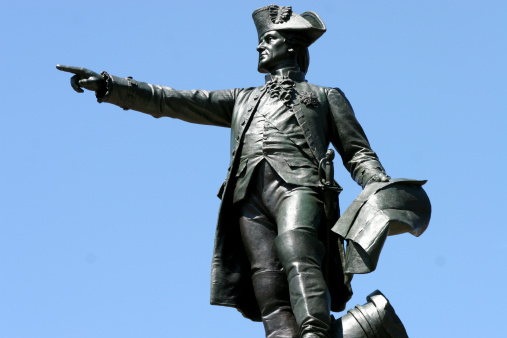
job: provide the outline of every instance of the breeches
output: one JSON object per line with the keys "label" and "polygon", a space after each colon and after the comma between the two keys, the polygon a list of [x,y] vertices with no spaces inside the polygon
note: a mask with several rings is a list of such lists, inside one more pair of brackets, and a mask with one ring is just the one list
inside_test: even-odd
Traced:
{"label": "breeches", "polygon": [[284,182],[265,160],[258,165],[250,183],[248,197],[238,204],[240,230],[243,244],[252,269],[252,273],[267,270],[281,270],[282,267],[275,249],[274,241],[277,236],[292,230],[302,231],[316,238],[320,227],[325,224],[324,206],[321,193],[315,188],[291,185]]}

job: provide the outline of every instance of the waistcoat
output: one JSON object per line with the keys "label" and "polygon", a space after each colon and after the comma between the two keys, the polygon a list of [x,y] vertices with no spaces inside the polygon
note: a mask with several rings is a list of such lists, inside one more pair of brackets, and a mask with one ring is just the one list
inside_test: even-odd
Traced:
{"label": "waistcoat", "polygon": [[[275,171],[286,183],[305,186],[318,186],[318,168],[302,129],[298,122],[290,101],[285,103],[277,97],[271,97],[269,92],[263,95],[247,126],[240,154],[239,166],[236,175],[236,184],[234,192],[233,202],[238,202],[246,196],[248,187],[254,171],[259,163],[266,160]],[[299,80],[300,76],[293,76],[295,80]]]}

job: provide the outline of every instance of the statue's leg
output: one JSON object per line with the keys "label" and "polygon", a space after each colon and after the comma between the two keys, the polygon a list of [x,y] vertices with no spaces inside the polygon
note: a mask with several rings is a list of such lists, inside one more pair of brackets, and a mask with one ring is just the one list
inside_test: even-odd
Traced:
{"label": "statue's leg", "polygon": [[[331,318],[330,313],[330,296],[321,269],[321,263],[324,253],[324,246],[317,238],[319,228],[325,224],[324,206],[320,192],[313,188],[296,186],[285,183],[266,161],[259,165],[255,178],[250,184],[248,197],[240,207],[240,226],[243,242],[252,266],[253,275],[258,271],[280,271],[282,266],[288,282],[291,308],[298,326],[300,335],[304,338],[330,337]],[[260,292],[255,290],[257,300],[262,303]],[[276,265],[272,265],[272,259],[276,259]],[[266,298],[278,299],[275,295]],[[281,335],[272,335],[276,337],[286,337]],[[262,311],[263,305],[259,305]]]}
{"label": "statue's leg", "polygon": [[261,271],[254,273],[252,277],[256,298],[260,308],[263,322],[267,338],[299,338],[298,326],[294,317],[290,303],[287,279],[283,271],[280,270],[276,271]]}
{"label": "statue's leg", "polygon": [[330,337],[331,333],[330,298],[328,289],[322,273],[321,266],[325,251],[324,245],[317,238],[318,229],[325,224],[325,215],[320,193],[309,187],[294,187],[279,197],[276,208],[277,214],[278,236],[275,240],[275,245],[278,255],[288,279],[292,309],[300,329],[300,333],[303,338],[320,337]]}
{"label": "statue's leg", "polygon": [[324,246],[314,237],[306,233],[295,230],[280,235],[275,241],[279,256],[281,260],[289,282],[290,298],[293,312],[300,329],[300,333],[303,338],[318,337],[329,337],[331,324],[330,311],[330,302],[328,290],[321,271],[320,266],[324,253]]}
{"label": "statue's leg", "polygon": [[274,240],[276,236],[276,228],[256,205],[255,199],[252,198],[240,207],[240,228],[242,240],[251,265],[252,273],[252,281],[256,298],[261,314],[267,338],[299,338],[299,330],[294,317],[290,303],[287,279],[277,256],[274,246]]}

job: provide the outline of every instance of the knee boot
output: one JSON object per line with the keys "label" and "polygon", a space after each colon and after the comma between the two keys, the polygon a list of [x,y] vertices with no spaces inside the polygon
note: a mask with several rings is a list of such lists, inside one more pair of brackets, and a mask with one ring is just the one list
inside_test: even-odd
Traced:
{"label": "knee boot", "polygon": [[321,264],[325,251],[323,244],[317,238],[306,232],[295,230],[280,234],[275,240],[275,245],[278,255],[288,279],[291,305],[302,338],[307,338],[330,337],[331,318],[330,313],[330,296],[321,269]]}
{"label": "knee boot", "polygon": [[259,271],[252,274],[252,280],[256,299],[260,309],[267,338],[299,338],[299,331],[290,305],[289,294],[287,279],[283,271]]}

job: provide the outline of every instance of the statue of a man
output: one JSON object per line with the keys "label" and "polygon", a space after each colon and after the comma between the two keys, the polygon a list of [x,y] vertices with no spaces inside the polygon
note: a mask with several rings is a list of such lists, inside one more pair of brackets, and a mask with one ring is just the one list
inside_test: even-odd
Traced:
{"label": "statue of a man", "polygon": [[[350,281],[344,278],[335,238],[329,227],[338,217],[337,193],[330,194],[322,180],[323,162],[329,166],[328,146],[332,143],[353,179],[363,187],[373,182],[388,182],[389,178],[370,145],[348,101],[339,89],[319,86],[306,82],[305,77],[309,64],[308,47],[327,30],[320,17],[315,12],[294,13],[290,7],[272,5],[257,9],[253,15],[259,38],[259,72],[266,73],[266,85],[255,88],[209,91],[199,90],[185,91],[146,83],[70,66],[56,66],[60,70],[75,73],[70,82],[75,91],[82,92],[82,88],[95,91],[99,102],[106,102],[159,117],[166,116],[190,122],[231,128],[231,160],[226,179],[218,192],[222,202],[218,220],[212,264],[211,304],[236,307],[247,318],[263,322],[267,337],[329,337],[331,324],[330,310],[341,311],[351,296]],[[329,196],[335,196],[330,204]]]}

